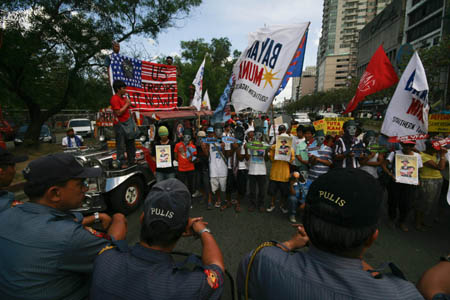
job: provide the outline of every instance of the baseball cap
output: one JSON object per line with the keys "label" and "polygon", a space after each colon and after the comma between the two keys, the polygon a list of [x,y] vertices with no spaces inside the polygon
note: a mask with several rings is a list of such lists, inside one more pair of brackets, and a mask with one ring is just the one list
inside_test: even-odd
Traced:
{"label": "baseball cap", "polygon": [[[325,221],[333,224],[349,228],[359,228],[373,225],[378,222],[381,210],[382,196],[382,188],[376,179],[364,170],[345,168],[334,169],[316,179],[311,185],[307,195],[306,202],[312,214]],[[323,209],[326,205],[330,209]]]}
{"label": "baseball cap", "polygon": [[178,228],[181,226],[185,226],[187,221],[188,221],[191,202],[191,194],[185,185],[177,179],[173,178],[156,183],[152,188],[145,200],[144,205],[144,225],[149,225],[156,221],[161,221],[168,225],[171,228]]}
{"label": "baseball cap", "polygon": [[207,130],[208,133],[213,133],[214,131],[213,127],[208,127]]}
{"label": "baseball cap", "polygon": [[279,131],[286,130],[286,126],[284,125],[279,125],[278,130]]}
{"label": "baseball cap", "polygon": [[416,143],[416,141],[414,140],[406,140],[399,142],[402,144],[410,144],[415,145]]}
{"label": "baseball cap", "polygon": [[77,161],[73,155],[66,153],[56,153],[54,154],[46,155],[30,162],[26,168],[22,171],[24,176],[28,183],[37,184],[51,184],[77,178],[86,178],[99,177],[102,173],[102,168],[87,168]]}
{"label": "baseball cap", "polygon": [[28,157],[24,155],[20,156],[17,156],[13,154],[7,150],[2,148],[0,148],[0,165],[11,165],[22,162],[26,161],[28,158]]}
{"label": "baseball cap", "polygon": [[208,125],[208,121],[206,120],[202,120],[201,123],[203,125]]}
{"label": "baseball cap", "polygon": [[206,135],[205,131],[199,131],[197,134],[198,137],[206,137]]}
{"label": "baseball cap", "polygon": [[343,128],[347,128],[349,126],[357,126],[357,123],[353,120],[349,119],[351,120],[346,121],[345,123],[344,121]]}
{"label": "baseball cap", "polygon": [[158,135],[161,136],[168,136],[169,133],[167,127],[165,126],[160,126],[158,129]]}

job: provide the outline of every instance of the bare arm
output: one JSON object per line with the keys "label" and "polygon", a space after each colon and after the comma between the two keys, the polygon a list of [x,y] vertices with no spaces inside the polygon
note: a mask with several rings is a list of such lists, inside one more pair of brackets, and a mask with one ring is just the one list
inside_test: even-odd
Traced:
{"label": "bare arm", "polygon": [[126,239],[127,229],[127,221],[126,217],[122,214],[121,213],[117,213],[113,215],[111,224],[107,232],[110,236],[114,237],[117,240],[124,240]]}
{"label": "bare arm", "polygon": [[428,300],[432,300],[433,296],[439,293],[450,294],[450,262],[446,261],[442,261],[428,270],[424,272],[422,276],[416,286],[420,293]]}
{"label": "bare arm", "polygon": [[[223,271],[225,270],[223,256],[221,251],[212,234],[207,232],[203,232],[200,237],[202,244],[202,261],[204,265],[208,265],[215,264]],[[206,227],[205,222],[201,221],[193,222],[192,228],[194,232],[198,234],[202,230]]]}

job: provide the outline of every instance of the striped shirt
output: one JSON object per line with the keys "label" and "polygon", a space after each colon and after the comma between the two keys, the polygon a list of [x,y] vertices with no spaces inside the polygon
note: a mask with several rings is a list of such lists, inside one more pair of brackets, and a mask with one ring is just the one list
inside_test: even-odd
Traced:
{"label": "striped shirt", "polygon": [[[324,300],[330,299],[337,300],[377,300],[424,299],[413,284],[391,274],[382,274],[380,279],[375,278],[368,272],[363,270],[361,259],[344,258],[320,250],[311,246],[307,251],[288,253],[277,247],[265,247],[256,255],[252,265],[249,283],[249,298],[261,300],[269,299]],[[243,295],[245,290],[244,286],[250,254],[248,254],[241,262],[238,269],[237,280],[238,294]]]}
{"label": "striped shirt", "polygon": [[[323,144],[321,145],[319,149],[315,150],[311,150],[317,148],[317,145],[315,140],[308,148],[308,155],[313,155],[320,159],[325,160],[332,161],[332,158],[333,150],[329,147]],[[308,179],[312,181],[316,179],[320,176],[327,173],[329,171],[330,167],[320,162],[318,162],[315,164],[310,166],[310,168],[308,174]]]}
{"label": "striped shirt", "polygon": [[[359,168],[360,166],[358,159],[355,157],[348,157],[346,156],[343,160],[337,161],[335,163],[337,168]],[[339,138],[336,143],[335,148],[335,153],[336,155],[345,154],[352,150],[352,149],[358,142],[357,138],[356,140],[355,138],[350,147],[347,146],[342,138]]]}

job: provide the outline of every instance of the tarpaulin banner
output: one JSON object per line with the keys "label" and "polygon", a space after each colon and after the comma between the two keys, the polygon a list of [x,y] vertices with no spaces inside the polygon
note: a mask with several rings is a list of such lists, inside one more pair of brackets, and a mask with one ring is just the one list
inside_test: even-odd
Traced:
{"label": "tarpaulin banner", "polygon": [[295,57],[301,41],[309,25],[310,22],[306,23],[287,25],[276,25],[262,28],[255,32],[249,34],[249,44],[233,68],[233,73],[236,79],[236,83],[234,89],[231,99],[233,106],[237,112],[249,107],[257,111],[266,112],[270,106],[277,91],[292,61]]}
{"label": "tarpaulin banner", "polygon": [[431,114],[429,115],[428,126],[428,131],[431,132],[442,132],[446,133],[450,132],[450,114]]}

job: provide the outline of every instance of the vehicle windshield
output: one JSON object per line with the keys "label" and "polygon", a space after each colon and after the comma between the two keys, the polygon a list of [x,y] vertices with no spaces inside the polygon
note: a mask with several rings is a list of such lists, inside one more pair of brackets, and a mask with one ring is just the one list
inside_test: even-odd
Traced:
{"label": "vehicle windshield", "polygon": [[40,134],[41,136],[50,135],[50,131],[48,126],[47,125],[43,125],[41,128]]}
{"label": "vehicle windshield", "polygon": [[91,122],[88,120],[72,120],[74,121],[70,121],[69,126],[70,127],[89,127],[91,126]]}
{"label": "vehicle windshield", "polygon": [[[50,135],[50,130],[48,126],[46,125],[42,125],[40,133],[40,136],[46,136]],[[28,126],[29,125],[23,125],[18,129],[17,136],[20,137],[24,137],[26,130],[27,132]]]}

